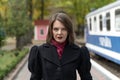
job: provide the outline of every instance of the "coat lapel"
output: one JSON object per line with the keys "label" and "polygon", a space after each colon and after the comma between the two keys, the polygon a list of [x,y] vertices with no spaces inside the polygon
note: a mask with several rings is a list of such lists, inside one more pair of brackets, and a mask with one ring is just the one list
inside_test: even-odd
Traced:
{"label": "coat lapel", "polygon": [[64,65],[71,62],[75,60],[79,57],[80,53],[79,51],[79,47],[74,45],[67,45],[65,46],[61,60],[59,60],[59,59],[56,48],[53,46],[49,44],[45,44],[44,43],[43,48],[41,52],[43,58],[51,62],[52,63],[53,63],[59,66],[62,65]]}
{"label": "coat lapel", "polygon": [[44,44],[43,46],[44,48],[43,49],[45,50],[42,50],[42,55],[44,58],[52,63],[56,64],[56,65],[60,66],[60,63],[57,52],[54,46],[48,44]]}
{"label": "coat lapel", "polygon": [[64,65],[71,62],[75,60],[79,57],[80,53],[79,51],[79,47],[74,45],[67,45],[64,49],[63,56],[62,54],[61,64]]}

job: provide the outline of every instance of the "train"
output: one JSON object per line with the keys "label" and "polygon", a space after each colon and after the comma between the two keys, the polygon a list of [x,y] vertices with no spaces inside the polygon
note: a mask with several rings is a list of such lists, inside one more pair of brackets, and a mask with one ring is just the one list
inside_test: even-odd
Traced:
{"label": "train", "polygon": [[88,13],[85,17],[86,22],[86,26],[84,30],[85,34],[85,44],[89,50],[93,52],[95,54],[105,58],[115,63],[116,64],[120,65],[120,0],[114,2],[97,9]]}

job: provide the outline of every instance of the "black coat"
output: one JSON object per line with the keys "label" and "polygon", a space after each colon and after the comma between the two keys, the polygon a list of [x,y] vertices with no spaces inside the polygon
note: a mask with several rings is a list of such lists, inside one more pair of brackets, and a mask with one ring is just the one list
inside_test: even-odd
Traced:
{"label": "black coat", "polygon": [[28,67],[31,73],[31,79],[29,80],[43,80],[41,79],[46,80],[77,80],[76,77],[76,70],[78,70],[79,75],[80,73],[81,80],[92,80],[92,78],[90,72],[91,66],[89,53],[86,47],[83,47],[81,48],[74,44],[70,45],[69,44],[65,46],[61,60],[59,60],[59,59],[56,48],[55,47],[55,46],[48,44],[44,44],[38,47],[39,46],[36,46],[32,47],[30,53],[28,61]]}

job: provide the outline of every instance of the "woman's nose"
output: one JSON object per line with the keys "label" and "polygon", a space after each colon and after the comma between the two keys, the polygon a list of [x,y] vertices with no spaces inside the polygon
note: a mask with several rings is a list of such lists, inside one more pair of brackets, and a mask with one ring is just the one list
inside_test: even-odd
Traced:
{"label": "woman's nose", "polygon": [[62,30],[58,30],[58,34],[61,34],[62,32]]}

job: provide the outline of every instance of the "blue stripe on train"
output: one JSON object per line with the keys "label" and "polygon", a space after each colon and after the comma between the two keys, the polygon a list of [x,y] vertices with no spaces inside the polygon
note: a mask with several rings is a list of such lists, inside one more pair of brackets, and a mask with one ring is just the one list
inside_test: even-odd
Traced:
{"label": "blue stripe on train", "polygon": [[92,35],[87,35],[86,37],[87,39],[86,40],[87,42],[85,43],[89,43],[97,46],[100,47],[110,50],[120,53],[120,37],[108,36]]}

